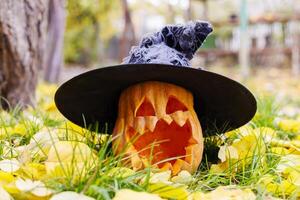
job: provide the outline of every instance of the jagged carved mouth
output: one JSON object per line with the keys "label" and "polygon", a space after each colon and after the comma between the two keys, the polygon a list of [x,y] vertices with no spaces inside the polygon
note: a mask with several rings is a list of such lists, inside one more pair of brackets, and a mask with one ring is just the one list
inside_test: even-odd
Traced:
{"label": "jagged carved mouth", "polygon": [[189,119],[185,119],[185,123],[178,124],[178,120],[172,120],[168,122],[163,119],[159,119],[156,123],[152,130],[146,129],[140,129],[143,131],[138,131],[137,128],[129,127],[128,132],[130,138],[134,138],[133,143],[134,148],[139,152],[140,157],[150,159],[152,157],[151,164],[157,164],[159,168],[166,168],[170,169],[176,165],[180,168],[183,162],[191,163],[191,157],[192,149],[193,145],[198,144],[197,140],[193,138],[192,129]]}

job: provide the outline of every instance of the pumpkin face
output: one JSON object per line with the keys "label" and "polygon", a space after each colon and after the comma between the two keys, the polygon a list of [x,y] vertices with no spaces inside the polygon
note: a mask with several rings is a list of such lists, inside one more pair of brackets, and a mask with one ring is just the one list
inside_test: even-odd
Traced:
{"label": "pumpkin face", "polygon": [[113,147],[116,153],[124,152],[130,156],[130,163],[134,169],[142,169],[150,164],[162,169],[170,169],[175,174],[182,170],[186,170],[192,172],[196,170],[200,163],[202,157],[203,147],[203,140],[201,126],[193,107],[193,97],[191,93],[184,88],[171,84],[161,82],[151,81],[137,84],[125,89],[122,93],[119,100],[119,111],[114,130],[112,135],[116,138],[113,143]]}

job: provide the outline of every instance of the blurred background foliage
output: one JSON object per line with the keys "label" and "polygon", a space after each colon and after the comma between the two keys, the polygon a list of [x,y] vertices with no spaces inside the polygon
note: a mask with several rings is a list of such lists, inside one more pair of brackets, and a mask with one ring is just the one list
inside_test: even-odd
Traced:
{"label": "blurred background foliage", "polygon": [[96,1],[92,0],[69,0],[67,4],[67,19],[65,36],[64,47],[65,61],[68,63],[77,63],[85,65],[98,60],[102,50],[107,48],[109,40],[117,34],[119,30],[117,22],[113,20],[121,17],[121,9],[120,2],[116,1],[102,0]]}
{"label": "blurred background foliage", "polygon": [[[157,31],[166,24],[184,23],[190,20],[209,20],[214,26],[214,32],[207,39],[202,48],[202,53],[196,54],[200,61],[196,59],[197,65],[204,65],[209,66],[210,61],[220,61],[226,65],[229,60],[233,66],[238,65],[237,59],[240,49],[241,34],[239,21],[241,13],[241,5],[243,1],[247,3],[248,30],[249,40],[248,48],[254,59],[250,58],[250,66],[291,66],[292,45],[295,40],[293,34],[297,30],[293,27],[299,26],[300,0],[268,0],[264,1],[256,0],[249,0],[245,1],[241,0],[68,0],[66,4],[67,15],[64,48],[65,65],[80,66],[104,66],[108,64],[113,64],[120,63],[128,53],[132,45],[136,45],[143,35],[147,33]],[[274,53],[279,55],[273,63],[267,62],[273,59],[267,56]],[[257,56],[258,54],[267,55],[262,58]],[[122,44],[128,42],[123,49]],[[125,16],[129,15],[129,19]]]}

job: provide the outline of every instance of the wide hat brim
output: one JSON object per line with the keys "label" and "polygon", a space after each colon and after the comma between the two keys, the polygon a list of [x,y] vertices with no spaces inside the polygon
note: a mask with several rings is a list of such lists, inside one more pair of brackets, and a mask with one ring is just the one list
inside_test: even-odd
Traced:
{"label": "wide hat brim", "polygon": [[170,83],[183,87],[192,92],[194,99],[194,107],[199,119],[205,135],[210,135],[232,130],[237,128],[245,124],[251,120],[255,113],[257,108],[255,98],[249,90],[239,83],[221,75],[203,70],[196,69],[185,67],[161,64],[125,64],[92,70],[77,76],[62,84],[58,89],[55,95],[55,102],[58,109],[68,120],[82,127],[100,131],[105,127],[113,127],[117,117],[119,96],[124,89],[134,84],[146,81],[158,81]]}

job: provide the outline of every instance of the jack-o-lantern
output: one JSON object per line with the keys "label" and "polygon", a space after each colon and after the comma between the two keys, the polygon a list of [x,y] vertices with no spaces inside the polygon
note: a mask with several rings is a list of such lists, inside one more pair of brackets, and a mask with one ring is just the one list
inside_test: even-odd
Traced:
{"label": "jack-o-lantern", "polygon": [[[55,100],[58,110],[74,123],[92,130],[107,130],[114,124],[114,138],[113,147],[116,153],[124,152],[130,155],[128,160],[134,169],[140,169],[151,164],[162,169],[171,169],[174,175],[181,170],[195,171],[199,165],[202,157],[203,145],[202,130],[207,135],[235,129],[247,123],[254,115],[256,111],[256,102],[254,96],[244,87],[238,83],[223,76],[203,70],[190,68],[190,61],[195,53],[212,29],[208,22],[196,21],[184,25],[166,26],[162,30],[146,36],[141,41],[138,46],[132,48],[128,56],[124,60],[123,65],[100,68],[80,75],[63,84],[55,94]],[[119,111],[116,110],[119,99]]]}
{"label": "jack-o-lantern", "polygon": [[201,126],[193,107],[193,96],[190,92],[183,88],[172,84],[153,81],[148,81],[134,85],[124,90],[121,95],[119,101],[119,111],[113,134],[115,135],[114,147],[117,152],[125,152],[130,155],[129,159],[131,164],[134,169],[140,169],[151,164],[163,169],[170,169],[175,175],[181,170],[185,170],[192,172],[196,170],[202,158],[203,144],[203,140]]}

